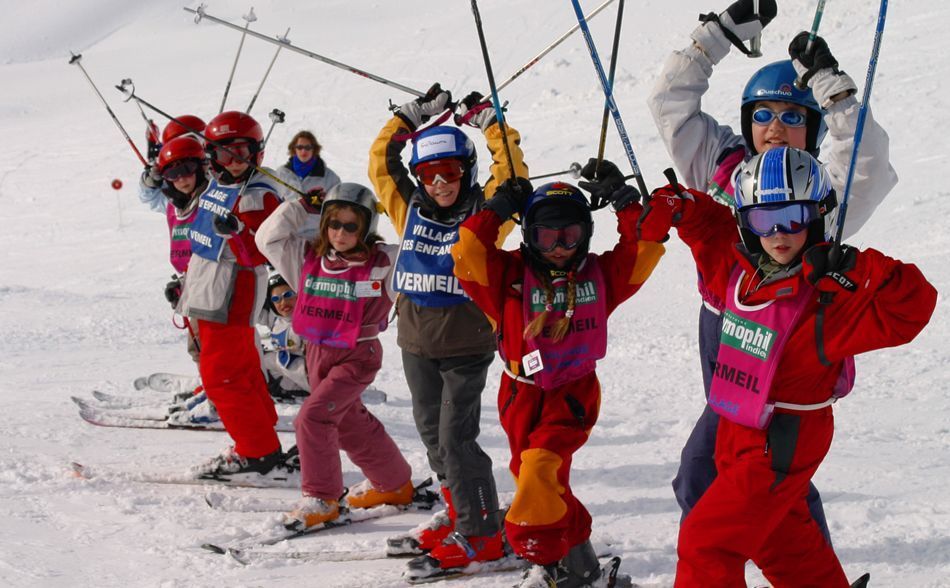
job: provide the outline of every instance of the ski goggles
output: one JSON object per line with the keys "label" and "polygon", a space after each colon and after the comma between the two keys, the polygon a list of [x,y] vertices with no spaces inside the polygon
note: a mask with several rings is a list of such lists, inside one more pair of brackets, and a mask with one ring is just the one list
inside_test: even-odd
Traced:
{"label": "ski goggles", "polygon": [[752,119],[753,123],[763,126],[768,126],[777,117],[782,124],[788,127],[801,127],[806,125],[807,121],[807,114],[794,110],[786,110],[777,112],[765,107],[757,107],[752,114]]}
{"label": "ski goggles", "polygon": [[185,160],[187,161],[176,162],[165,168],[162,172],[162,177],[166,180],[171,182],[186,177],[195,175],[198,168],[198,163],[193,160]]}
{"label": "ski goggles", "polygon": [[463,164],[459,161],[454,159],[440,159],[421,163],[416,166],[415,173],[419,180],[426,185],[433,185],[438,182],[451,183],[461,180],[464,174]]}
{"label": "ski goggles", "polygon": [[740,226],[761,237],[769,237],[778,232],[785,234],[796,234],[806,229],[810,223],[820,218],[817,202],[785,202],[773,204],[756,205],[752,207],[746,207],[739,210]]}
{"label": "ski goggles", "polygon": [[583,225],[579,223],[573,223],[566,226],[557,228],[540,225],[531,225],[529,235],[531,245],[540,252],[547,253],[552,251],[559,246],[567,250],[575,249],[584,239],[586,235],[586,231]]}
{"label": "ski goggles", "polygon": [[337,230],[342,230],[348,233],[352,234],[356,234],[359,230],[359,224],[355,222],[348,222],[344,223],[336,219],[332,219],[327,222],[328,229]]}
{"label": "ski goggles", "polygon": [[243,142],[218,146],[214,146],[211,153],[215,161],[220,164],[225,166],[230,164],[236,160],[247,163],[253,151],[250,143]]}
{"label": "ski goggles", "polygon": [[284,294],[270,296],[270,300],[272,304],[276,304],[283,300],[288,300],[296,296],[296,292],[292,290],[288,290],[282,293]]}

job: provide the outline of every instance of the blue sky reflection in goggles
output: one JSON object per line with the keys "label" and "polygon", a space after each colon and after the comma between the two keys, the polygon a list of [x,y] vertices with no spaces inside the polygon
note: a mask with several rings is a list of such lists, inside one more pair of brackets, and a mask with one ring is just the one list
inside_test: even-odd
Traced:
{"label": "blue sky reflection in goggles", "polygon": [[807,119],[807,115],[798,111],[792,110],[787,110],[779,112],[763,107],[759,107],[754,110],[752,114],[752,120],[755,124],[765,126],[770,124],[777,117],[786,127],[800,127],[805,126]]}
{"label": "blue sky reflection in goggles", "polygon": [[740,222],[742,227],[761,237],[769,237],[778,232],[786,234],[796,234],[806,229],[810,223],[820,218],[817,202],[782,202],[784,203],[760,205],[744,208],[739,210]]}
{"label": "blue sky reflection in goggles", "polygon": [[269,298],[273,304],[276,304],[282,300],[287,300],[296,296],[296,292],[292,290],[286,290],[280,295],[273,295]]}

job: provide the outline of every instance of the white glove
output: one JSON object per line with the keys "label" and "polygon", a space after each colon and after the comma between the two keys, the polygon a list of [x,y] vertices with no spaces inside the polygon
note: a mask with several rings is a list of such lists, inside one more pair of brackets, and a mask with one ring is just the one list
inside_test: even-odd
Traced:
{"label": "white glove", "polygon": [[442,90],[439,83],[435,83],[428,91],[426,95],[404,104],[398,108],[396,115],[402,119],[414,130],[427,121],[431,117],[444,111],[448,108],[451,101],[451,96],[450,92]]}

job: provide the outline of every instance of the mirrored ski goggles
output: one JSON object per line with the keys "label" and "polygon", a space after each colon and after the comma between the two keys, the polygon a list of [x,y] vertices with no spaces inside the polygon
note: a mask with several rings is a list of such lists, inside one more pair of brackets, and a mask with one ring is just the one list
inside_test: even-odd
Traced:
{"label": "mirrored ski goggles", "polygon": [[251,144],[244,142],[234,143],[218,146],[214,146],[212,150],[212,156],[220,165],[230,165],[234,160],[248,162],[252,153],[252,149]]}
{"label": "mirrored ski goggles", "polygon": [[796,234],[806,229],[810,223],[820,218],[817,202],[782,202],[782,203],[758,205],[739,209],[740,226],[761,237],[769,237],[778,232],[786,234]]}
{"label": "mirrored ski goggles", "polygon": [[292,298],[296,296],[296,292],[292,290],[288,290],[279,295],[274,295],[270,296],[271,303],[276,304],[282,300],[287,300]]}
{"label": "mirrored ski goggles", "polygon": [[188,160],[174,163],[166,167],[162,172],[162,176],[165,180],[174,181],[186,177],[195,175],[198,168],[198,163],[193,160]]}
{"label": "mirrored ski goggles", "polygon": [[532,246],[537,250],[543,253],[547,253],[552,251],[559,246],[567,250],[575,249],[582,242],[586,235],[585,227],[577,222],[563,227],[558,228],[548,227],[540,225],[531,225],[529,235]]}
{"label": "mirrored ski goggles", "polygon": [[327,222],[327,228],[334,230],[342,230],[348,233],[352,234],[356,234],[359,230],[359,224],[355,222],[348,222],[344,223],[336,219],[332,219]]}
{"label": "mirrored ski goggles", "polygon": [[752,120],[756,125],[767,126],[777,117],[782,124],[788,127],[801,127],[806,125],[807,119],[807,114],[794,110],[786,110],[777,112],[765,107],[759,107],[754,110],[752,114]]}
{"label": "mirrored ski goggles", "polygon": [[441,159],[418,164],[415,171],[417,178],[425,185],[433,185],[438,182],[450,183],[461,180],[464,174],[463,164],[459,161],[454,159]]}

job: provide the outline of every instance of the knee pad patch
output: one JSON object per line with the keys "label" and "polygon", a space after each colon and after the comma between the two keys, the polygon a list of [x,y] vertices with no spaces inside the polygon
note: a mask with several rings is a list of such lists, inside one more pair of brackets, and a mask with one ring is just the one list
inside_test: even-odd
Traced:
{"label": "knee pad patch", "polygon": [[543,525],[555,523],[567,514],[567,505],[562,497],[566,490],[558,481],[557,474],[564,460],[558,454],[542,448],[527,449],[521,453],[521,468],[516,480],[517,488],[515,496],[506,516],[507,521],[516,525]]}

